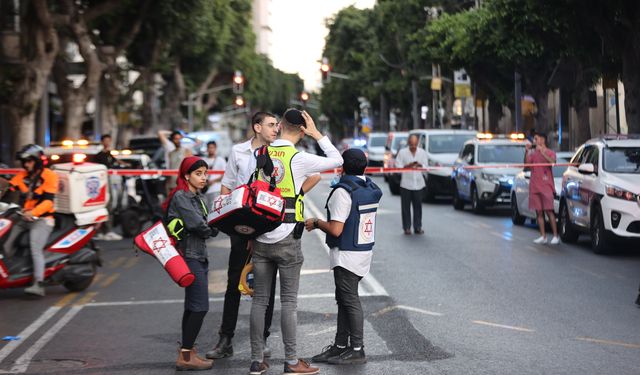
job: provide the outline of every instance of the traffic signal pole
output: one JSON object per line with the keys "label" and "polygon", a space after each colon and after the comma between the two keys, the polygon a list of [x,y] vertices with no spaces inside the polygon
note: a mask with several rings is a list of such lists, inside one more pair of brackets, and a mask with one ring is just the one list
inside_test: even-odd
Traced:
{"label": "traffic signal pole", "polygon": [[193,107],[196,99],[201,97],[204,95],[219,92],[224,90],[231,89],[234,85],[220,85],[200,93],[196,92],[188,94],[188,103],[187,101],[188,109],[188,130],[189,132],[193,131],[193,123],[194,111]]}

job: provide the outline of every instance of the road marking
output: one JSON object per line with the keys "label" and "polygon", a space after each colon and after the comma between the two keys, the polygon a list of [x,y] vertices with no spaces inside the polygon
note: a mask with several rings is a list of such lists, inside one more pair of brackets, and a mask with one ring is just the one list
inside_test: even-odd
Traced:
{"label": "road marking", "polygon": [[575,339],[582,341],[590,342],[592,343],[603,344],[620,346],[628,348],[639,349],[640,349],[640,344],[635,344],[616,341],[607,340],[591,338],[589,337],[578,337]]}
{"label": "road marking", "polygon": [[326,273],[330,273],[332,271],[327,268],[328,269],[303,269],[301,270],[300,275],[310,275]]}
{"label": "road marking", "polygon": [[91,292],[89,293],[88,293],[78,300],[75,304],[75,306],[83,306],[88,304],[90,300],[91,300],[99,293],[97,292]]}
{"label": "road marking", "polygon": [[125,263],[128,258],[123,256],[121,256],[110,262],[109,265],[110,268],[115,268],[119,267],[123,264]]}
{"label": "road marking", "polygon": [[494,228],[490,225],[483,222],[478,222],[478,226],[479,225],[484,228],[487,229],[492,229]]}
{"label": "road marking", "polygon": [[58,302],[54,304],[54,306],[62,308],[63,307],[66,305],[78,295],[78,293],[77,292],[74,292],[67,294],[65,297],[61,298]]}
{"label": "road marking", "polygon": [[[389,295],[385,288],[375,278],[370,271],[362,280],[363,287],[368,290],[374,295],[385,296]],[[324,218],[324,216],[314,203],[310,199],[305,202],[305,207],[309,209],[315,217]],[[330,250],[326,244],[324,239],[322,235],[323,232],[319,230],[314,230],[313,234],[314,232],[322,244],[328,256],[330,254]]]}
{"label": "road marking", "polygon": [[332,328],[329,328],[311,333],[307,334],[307,336],[315,336],[322,335],[328,333],[335,332],[336,330],[336,328],[334,327],[330,327]]}
{"label": "road marking", "polygon": [[[0,351],[0,363],[10,354],[22,343],[26,341],[31,335],[41,327],[62,308],[57,306],[53,306],[48,309],[41,315],[32,323],[17,335],[22,339],[19,340],[11,341],[4,346]],[[63,299],[67,297],[65,296]]]}
{"label": "road marking", "polygon": [[402,310],[420,313],[425,315],[436,316],[443,316],[444,314],[436,312],[426,310],[413,307],[404,305],[396,305],[392,306],[388,306],[372,314],[372,316],[377,317],[385,314],[392,311],[397,310]]}
{"label": "road marking", "polygon": [[605,275],[597,273],[588,269],[580,267],[580,266],[571,265],[571,267],[575,269],[588,274],[597,278],[601,279],[605,279],[607,278]]}
{"label": "road marking", "polygon": [[124,266],[125,269],[129,269],[133,267],[138,263],[140,258],[138,257],[133,257],[129,259]]}
{"label": "road marking", "polygon": [[120,275],[119,273],[115,273],[107,278],[100,286],[101,288],[105,288],[112,284]]}
{"label": "road marking", "polygon": [[16,360],[15,364],[10,371],[12,373],[25,373],[32,359],[67,323],[84,307],[82,306],[75,305],[59,320],[47,331],[21,356]]}
{"label": "road marking", "polygon": [[92,282],[93,284],[97,284],[105,275],[104,273],[97,273]]}
{"label": "road marking", "polygon": [[472,323],[489,326],[494,327],[507,329],[524,332],[535,332],[534,330],[526,328],[514,326],[500,324],[488,322],[487,321],[474,320]]}

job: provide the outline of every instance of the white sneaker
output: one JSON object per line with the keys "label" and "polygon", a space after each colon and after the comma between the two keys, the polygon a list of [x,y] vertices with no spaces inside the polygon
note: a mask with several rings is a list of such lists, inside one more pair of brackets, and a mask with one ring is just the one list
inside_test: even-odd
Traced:
{"label": "white sneaker", "polygon": [[546,244],[547,242],[547,238],[543,236],[540,236],[540,237],[534,240],[533,242],[536,244]]}
{"label": "white sneaker", "polygon": [[122,236],[114,232],[108,232],[108,233],[104,235],[104,239],[108,241],[115,241],[122,240]]}
{"label": "white sneaker", "polygon": [[105,240],[105,234],[101,233],[96,234],[93,238],[95,240]]}
{"label": "white sneaker", "polygon": [[560,238],[557,236],[555,236],[551,239],[550,244],[552,245],[556,245],[560,243]]}
{"label": "white sneaker", "polygon": [[42,282],[35,282],[33,285],[24,289],[24,292],[28,294],[35,295],[43,297],[45,296],[45,290],[43,286],[42,287]]}

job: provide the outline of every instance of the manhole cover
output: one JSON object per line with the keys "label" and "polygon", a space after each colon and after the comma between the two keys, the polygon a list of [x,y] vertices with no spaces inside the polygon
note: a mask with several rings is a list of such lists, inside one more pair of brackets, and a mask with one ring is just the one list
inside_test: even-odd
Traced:
{"label": "manhole cover", "polygon": [[30,363],[28,370],[30,372],[40,372],[57,371],[67,369],[76,369],[85,367],[87,364],[87,362],[81,360],[69,359],[45,359],[41,360],[35,360]]}

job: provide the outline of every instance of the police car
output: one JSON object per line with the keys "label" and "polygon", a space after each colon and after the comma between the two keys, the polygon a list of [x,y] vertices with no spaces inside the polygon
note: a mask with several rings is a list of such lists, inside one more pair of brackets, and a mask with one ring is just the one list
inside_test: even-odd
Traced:
{"label": "police car", "polygon": [[488,133],[478,133],[475,139],[465,142],[454,165],[451,176],[453,193],[453,207],[457,210],[462,210],[467,202],[471,202],[472,210],[476,213],[481,213],[486,207],[498,205],[509,205],[511,201],[511,188],[514,182],[515,175],[523,169],[510,164],[523,164],[525,149],[525,139],[524,134],[518,133],[508,135],[495,135]]}
{"label": "police car", "polygon": [[592,139],[581,146],[570,162],[578,166],[570,166],[564,174],[560,202],[560,222],[559,229],[561,240],[570,243],[577,241],[579,234],[583,232],[591,234],[591,245],[595,253],[607,253],[611,248],[612,241],[617,238],[640,239],[640,135],[613,135]]}
{"label": "police car", "polygon": [[[511,214],[512,222],[517,225],[523,225],[527,218],[534,219],[537,217],[535,210],[529,209],[529,182],[531,173],[528,169],[517,174],[514,180],[511,193]],[[554,212],[557,216],[559,212],[559,199],[561,194],[563,173],[567,170],[567,166],[553,166],[552,170],[554,181],[555,192],[554,197]],[[574,154],[573,152],[558,152],[556,155],[556,163],[563,164],[568,163]]]}

